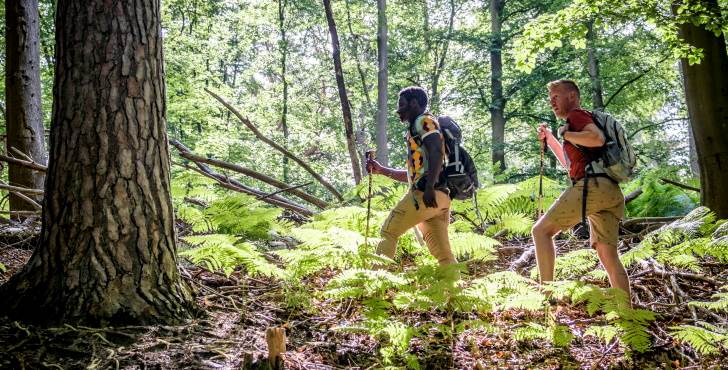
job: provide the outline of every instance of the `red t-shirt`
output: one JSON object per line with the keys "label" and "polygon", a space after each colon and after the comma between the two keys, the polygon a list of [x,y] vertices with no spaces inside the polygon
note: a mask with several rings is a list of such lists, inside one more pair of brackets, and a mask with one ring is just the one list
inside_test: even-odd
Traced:
{"label": "red t-shirt", "polygon": [[[581,180],[585,175],[585,167],[587,163],[587,159],[578,147],[566,140],[564,140],[563,148],[567,162],[569,165],[569,175],[573,181]],[[592,116],[590,112],[582,109],[575,109],[568,113],[566,121],[569,126],[569,131],[580,132],[589,124],[593,122]],[[588,152],[594,149],[584,148]]]}

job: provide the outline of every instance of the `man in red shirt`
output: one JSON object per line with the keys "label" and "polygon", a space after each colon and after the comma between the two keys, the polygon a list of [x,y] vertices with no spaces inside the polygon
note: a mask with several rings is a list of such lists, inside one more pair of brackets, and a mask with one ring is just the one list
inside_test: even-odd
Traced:
{"label": "man in red shirt", "polygon": [[[558,80],[548,83],[548,89],[551,107],[557,118],[565,120],[566,124],[559,129],[564,142],[563,147],[544,123],[538,129],[538,137],[541,142],[545,141],[564,168],[568,170],[573,186],[564,191],[547,212],[535,224],[532,231],[541,283],[553,280],[555,264],[555,251],[553,237],[561,231],[572,227],[581,221],[585,177],[588,158],[598,148],[604,145],[605,136],[593,121],[591,113],[581,108],[579,88],[573,80]],[[591,246],[596,249],[598,256],[608,275],[611,286],[630,293],[628,276],[619,258],[618,249],[619,222],[624,216],[624,197],[617,183],[607,177],[588,175],[588,193],[585,213],[589,221]]]}

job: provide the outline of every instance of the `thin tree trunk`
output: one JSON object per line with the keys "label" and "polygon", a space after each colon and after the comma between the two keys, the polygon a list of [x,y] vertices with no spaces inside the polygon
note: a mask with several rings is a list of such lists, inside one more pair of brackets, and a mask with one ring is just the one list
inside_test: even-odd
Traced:
{"label": "thin tree trunk", "polygon": [[448,30],[444,40],[442,42],[442,50],[440,53],[436,53],[436,63],[432,75],[432,89],[431,87],[432,95],[430,101],[430,109],[435,112],[439,111],[440,98],[439,83],[440,78],[444,69],[450,41],[451,40],[454,26],[455,12],[455,4],[454,0],[450,0],[450,5],[451,9],[448,24]]}
{"label": "thin tree trunk", "polygon": [[376,135],[377,155],[378,161],[385,166],[389,166],[388,157],[389,152],[388,145],[387,125],[388,119],[388,36],[386,8],[386,0],[377,0],[378,14],[378,28],[377,39],[378,61],[378,78],[377,91],[378,95],[377,102]]}
{"label": "thin tree trunk", "polygon": [[[41,106],[40,58],[39,53],[40,37],[38,0],[15,0],[5,2],[6,30],[6,65],[5,86],[7,137],[6,149],[13,147],[28,155],[34,162],[47,164],[47,156],[44,143],[44,131]],[[44,174],[10,163],[8,173],[10,184],[33,188],[44,188]],[[10,211],[25,211],[34,210],[34,206],[30,203],[14,194],[10,194]],[[31,197],[40,203],[41,197]]]}
{"label": "thin tree trunk", "polygon": [[340,49],[338,35],[335,22],[331,8],[330,0],[323,0],[329,31],[331,36],[332,50],[332,55],[334,63],[335,74],[342,111],[345,129],[345,134],[347,146],[352,166],[352,172],[356,184],[360,183],[362,175],[356,147],[350,104],[346,91],[340,54]]}
{"label": "thin tree trunk", "polygon": [[[681,60],[684,73],[685,93],[700,166],[701,190],[701,203],[715,211],[720,218],[728,218],[728,176],[724,176],[728,169],[728,146],[726,142],[728,135],[728,56],[724,34],[717,36],[703,27],[687,23],[680,26],[680,34],[690,44],[703,50],[704,57],[699,64],[690,65],[686,59]],[[700,2],[710,9],[718,6],[716,0],[707,0]]]}
{"label": "thin tree trunk", "polygon": [[505,4],[504,0],[490,0],[491,32],[492,42],[490,51],[492,100],[490,108],[492,127],[492,165],[498,165],[496,172],[501,173],[506,170],[505,159],[505,126],[506,122],[504,112],[506,101],[503,94],[502,77],[503,68],[502,61],[502,47],[501,22],[503,10]]}
{"label": "thin tree trunk", "polygon": [[[279,29],[281,37],[280,43],[281,57],[281,75],[283,91],[283,99],[281,113],[281,126],[283,133],[284,141],[283,146],[288,148],[289,132],[289,128],[287,123],[288,105],[288,92],[287,69],[288,43],[285,25],[285,13],[288,2],[287,0],[278,0],[279,24]],[[283,182],[289,182],[289,158],[284,155],[282,159],[283,175]]]}
{"label": "thin tree trunk", "polygon": [[145,0],[108,2],[101,0],[58,0],[56,20],[56,57],[53,112],[50,143],[51,150],[45,190],[41,243],[24,269],[0,288],[3,299],[0,311],[12,317],[49,324],[78,323],[89,325],[108,325],[178,323],[189,318],[194,304],[188,287],[181,281],[177,266],[173,209],[170,194],[170,163],[166,133],[165,94],[159,0]]}
{"label": "thin tree trunk", "polygon": [[588,71],[590,78],[592,90],[592,105],[595,110],[603,110],[605,106],[604,104],[598,58],[596,54],[596,49],[595,45],[597,36],[594,30],[594,20],[587,23],[587,34],[586,38],[588,45],[587,49],[588,59]]}
{"label": "thin tree trunk", "polygon": [[692,128],[689,123],[687,126],[688,139],[689,153],[689,164],[692,176],[700,176],[700,167],[698,161],[697,150]]}

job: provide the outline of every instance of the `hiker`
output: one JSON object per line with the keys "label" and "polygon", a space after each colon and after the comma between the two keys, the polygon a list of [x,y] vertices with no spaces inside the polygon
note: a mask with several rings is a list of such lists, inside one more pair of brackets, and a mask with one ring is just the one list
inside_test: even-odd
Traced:
{"label": "hiker", "polygon": [[402,182],[408,182],[410,186],[408,193],[403,197],[391,212],[381,228],[382,239],[377,248],[377,254],[384,255],[390,258],[394,257],[398,238],[409,229],[416,226],[421,232],[430,252],[442,266],[456,262],[451,251],[448,234],[451,201],[448,189],[441,176],[446,155],[443,135],[436,117],[426,111],[428,100],[426,91],[419,87],[407,87],[399,92],[398,106],[396,112],[402,122],[409,126],[406,136],[407,156],[407,169],[403,170],[385,167],[373,159],[367,159],[367,170],[372,174],[380,174]]}
{"label": "hiker", "polygon": [[[581,109],[579,88],[575,82],[570,80],[557,80],[547,84],[551,107],[557,118],[565,120],[566,124],[559,128],[559,132],[564,141],[563,146],[554,136],[544,122],[538,129],[538,140],[545,142],[569,174],[573,186],[565,190],[546,213],[533,226],[532,231],[541,283],[553,280],[555,265],[555,250],[553,237],[561,231],[572,227],[580,222],[584,216],[588,216],[590,235],[590,245],[596,249],[598,256],[608,275],[611,286],[625,291],[629,297],[630,290],[628,276],[619,258],[618,249],[619,222],[624,216],[624,197],[616,181],[603,174],[587,172],[587,167],[590,163],[589,158],[595,158],[596,150],[605,144],[604,132],[596,125],[591,112]],[[585,209],[581,207],[586,192]],[[588,182],[585,193],[585,177]]]}

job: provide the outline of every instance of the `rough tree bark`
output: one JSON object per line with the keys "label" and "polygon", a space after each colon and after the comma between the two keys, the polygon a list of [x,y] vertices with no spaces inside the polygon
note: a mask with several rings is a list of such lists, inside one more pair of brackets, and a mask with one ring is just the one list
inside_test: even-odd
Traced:
{"label": "rough tree bark", "polygon": [[356,184],[360,183],[362,178],[361,169],[357,152],[352,119],[350,104],[347,94],[344,80],[340,52],[339,40],[336,26],[331,7],[330,0],[323,0],[332,46],[332,55],[334,63],[335,74],[342,111],[345,129],[345,134],[348,151],[351,160],[353,176]]}
{"label": "rough tree bark", "polygon": [[24,269],[0,288],[3,299],[0,311],[15,318],[48,324],[71,323],[98,325],[178,323],[188,318],[194,309],[191,294],[180,278],[177,266],[173,211],[170,195],[170,161],[166,132],[165,94],[159,0],[127,0],[111,2],[100,0],[58,0],[56,20],[56,58],[53,113],[50,142],[51,151],[45,191],[41,243]]}
{"label": "rough tree bark", "polygon": [[388,167],[388,137],[387,133],[388,111],[388,70],[388,35],[386,11],[386,0],[377,0],[378,18],[378,28],[377,39],[378,61],[377,106],[376,127],[376,141],[377,149],[376,153],[378,161]]}
{"label": "rough tree bark", "polygon": [[[701,26],[685,23],[680,26],[680,33],[686,42],[703,50],[704,57],[699,64],[690,65],[686,59],[681,60],[682,65],[686,99],[700,167],[701,191],[701,203],[717,213],[720,218],[728,218],[728,177],[724,175],[728,169],[728,147],[725,142],[728,137],[728,56],[724,34],[718,36]],[[718,8],[717,0],[706,0],[701,3],[710,9]]]}
{"label": "rough tree bark", "polygon": [[503,43],[502,39],[501,30],[502,18],[505,0],[491,0],[490,5],[491,27],[491,34],[492,42],[490,48],[491,74],[491,81],[492,99],[489,110],[490,110],[492,126],[492,165],[498,164],[497,172],[501,173],[506,170],[504,145],[506,120],[504,114],[506,102],[503,92],[502,79],[503,66],[502,61],[502,47]]}
{"label": "rough tree bark", "polygon": [[[5,85],[7,137],[6,149],[15,147],[38,163],[47,164],[47,157],[44,142],[44,131],[41,106],[40,59],[39,53],[40,35],[38,0],[5,1],[6,31],[6,57]],[[9,184],[32,188],[43,188],[45,174],[11,163],[8,170]],[[11,211],[29,211],[35,208],[28,202],[11,192],[9,205]],[[40,196],[33,199],[40,202]]]}

